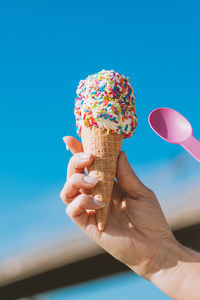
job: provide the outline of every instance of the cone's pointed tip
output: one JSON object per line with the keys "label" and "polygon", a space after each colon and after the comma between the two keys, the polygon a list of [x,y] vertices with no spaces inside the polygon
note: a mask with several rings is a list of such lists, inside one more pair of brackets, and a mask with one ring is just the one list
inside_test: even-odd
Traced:
{"label": "cone's pointed tip", "polygon": [[99,222],[98,225],[98,229],[101,233],[104,229],[104,226],[102,222]]}

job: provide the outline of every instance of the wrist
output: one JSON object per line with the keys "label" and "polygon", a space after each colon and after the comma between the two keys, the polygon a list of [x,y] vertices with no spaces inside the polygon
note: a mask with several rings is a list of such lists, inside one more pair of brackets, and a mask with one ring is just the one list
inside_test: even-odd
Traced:
{"label": "wrist", "polygon": [[196,252],[181,245],[178,241],[174,240],[174,242],[169,244],[163,258],[156,267],[156,271],[149,274],[150,275],[146,278],[154,284],[161,290],[168,295],[174,299],[197,299],[195,292],[199,298],[199,291],[195,291],[196,282],[197,278],[200,278],[200,254]]}
{"label": "wrist", "polygon": [[171,265],[176,265],[177,260],[180,254],[179,244],[181,246],[174,237],[172,233],[171,235],[164,239],[159,241],[156,241],[153,245],[152,250],[151,247],[147,253],[146,257],[142,256],[138,262],[137,260],[137,263],[131,265],[126,264],[131,270],[135,272],[140,276],[150,281],[152,281],[154,277],[153,276],[157,274],[161,271],[168,268],[168,269],[173,266]]}

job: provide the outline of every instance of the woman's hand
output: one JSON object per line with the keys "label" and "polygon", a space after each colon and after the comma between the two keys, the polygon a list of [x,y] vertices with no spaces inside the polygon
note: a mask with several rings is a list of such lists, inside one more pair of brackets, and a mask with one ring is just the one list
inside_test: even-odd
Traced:
{"label": "woman's hand", "polygon": [[103,232],[98,231],[95,213],[96,210],[102,207],[102,203],[95,201],[91,194],[91,190],[98,181],[84,174],[84,169],[92,163],[93,159],[92,155],[83,152],[82,144],[73,137],[65,137],[64,141],[73,154],[68,165],[67,180],[60,195],[62,199],[67,205],[66,211],[70,218],[92,239],[113,256],[125,264],[141,276],[148,278],[153,273],[158,271],[160,260],[165,260],[164,256],[176,240],[168,226],[155,194],[142,183],[129,165],[125,152],[120,152],[117,168],[117,172],[116,176],[117,180],[114,185],[106,226]]}
{"label": "woman's hand", "polygon": [[113,256],[125,264],[139,275],[149,280],[169,296],[177,300],[181,300],[186,299],[195,300],[199,299],[200,291],[199,283],[200,273],[200,254],[196,252],[186,248],[177,242],[168,226],[155,194],[142,183],[131,168],[124,152],[120,152],[117,168],[117,172],[116,176],[117,180],[114,185],[112,197],[110,204],[106,225],[103,232],[98,231],[95,213],[96,210],[102,207],[102,203],[95,201],[91,195],[91,189],[96,185],[97,181],[84,174],[84,169],[92,163],[93,158],[91,154],[83,153],[82,144],[72,137],[65,137],[64,141],[73,154],[68,166],[67,180],[61,193],[61,198],[67,205],[67,213],[72,220],[92,239]]}

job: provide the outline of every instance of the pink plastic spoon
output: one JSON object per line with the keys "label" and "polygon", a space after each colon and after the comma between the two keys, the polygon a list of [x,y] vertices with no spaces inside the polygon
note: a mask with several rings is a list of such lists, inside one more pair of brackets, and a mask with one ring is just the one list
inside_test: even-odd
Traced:
{"label": "pink plastic spoon", "polygon": [[200,162],[200,142],[194,138],[193,134],[193,130],[191,125],[188,120],[184,117],[178,112],[172,109],[168,108],[158,108],[151,112],[149,116],[149,123],[151,127],[159,136],[165,140],[170,143],[178,144],[185,148],[196,160]]}

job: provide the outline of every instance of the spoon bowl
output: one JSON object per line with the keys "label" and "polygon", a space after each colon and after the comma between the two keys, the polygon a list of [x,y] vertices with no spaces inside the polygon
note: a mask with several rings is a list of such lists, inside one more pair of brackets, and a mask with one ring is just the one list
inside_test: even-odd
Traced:
{"label": "spoon bowl", "polygon": [[194,158],[200,162],[200,142],[193,137],[193,130],[191,125],[187,119],[178,112],[172,109],[168,108],[158,108],[151,112],[149,116],[149,123],[152,129],[162,138],[168,142],[175,144],[179,144],[187,150]]}
{"label": "spoon bowl", "polygon": [[172,109],[168,108],[159,108],[153,111],[152,111],[150,115],[149,116],[149,122],[152,129],[162,138],[167,141],[171,143],[179,144],[186,140],[191,136],[193,132],[192,127],[188,120],[184,117],[178,112]]}

